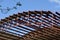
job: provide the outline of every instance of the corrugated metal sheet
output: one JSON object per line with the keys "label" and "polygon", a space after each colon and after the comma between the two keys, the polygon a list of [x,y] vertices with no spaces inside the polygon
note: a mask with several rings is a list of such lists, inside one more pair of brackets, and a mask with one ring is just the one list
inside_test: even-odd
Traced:
{"label": "corrugated metal sheet", "polygon": [[[56,13],[53,13],[49,11],[29,11],[29,12],[23,12],[23,13],[13,14],[12,16],[7,17],[5,19],[1,19],[1,21],[0,21],[0,34],[1,36],[0,37],[1,40],[6,39],[6,40],[9,39],[9,40],[28,40],[29,39],[29,40],[35,40],[35,38],[36,38],[36,40],[40,40],[41,39],[41,40],[44,40],[45,39],[46,40],[47,39],[47,40],[51,38],[52,39],[54,38],[52,36],[57,37],[58,34],[58,38],[57,39],[59,39],[60,36],[59,35],[60,35],[60,13],[57,12]],[[39,38],[37,39],[36,37],[34,37],[35,36],[35,32],[36,32],[36,34],[38,34],[38,35],[36,35]],[[55,29],[51,29],[51,27],[54,27]],[[42,36],[42,38],[40,38],[40,35]],[[30,36],[34,37],[34,38],[31,38]],[[11,35],[14,35],[14,36],[11,36]],[[57,31],[59,29],[59,31]],[[41,34],[39,32],[41,32]],[[30,35],[32,33],[32,35]],[[36,31],[34,32],[34,31]],[[27,34],[29,34],[27,35]],[[50,35],[52,35],[50,36]],[[53,33],[54,33],[54,34]],[[56,33],[56,34],[55,33]],[[1,35],[2,34],[2,35]],[[48,35],[48,36],[47,36]],[[25,37],[26,36],[26,37]],[[47,36],[47,37],[46,36]],[[16,38],[15,38],[16,37]],[[28,38],[29,37],[29,38]]]}

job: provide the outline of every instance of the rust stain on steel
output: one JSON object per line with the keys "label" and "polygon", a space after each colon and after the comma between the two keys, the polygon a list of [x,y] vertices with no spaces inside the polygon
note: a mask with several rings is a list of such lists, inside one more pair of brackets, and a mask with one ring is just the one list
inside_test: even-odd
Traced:
{"label": "rust stain on steel", "polygon": [[[50,39],[56,40],[60,40],[60,35],[59,37],[60,33],[60,13],[56,12],[57,13],[53,13],[49,11],[27,11],[29,12],[17,13],[19,14],[14,14],[11,16],[4,18],[6,19],[1,19],[0,24],[0,39],[3,40],[8,40],[6,39],[11,40],[52,40]],[[10,32],[12,31],[18,32],[19,34],[12,32]],[[25,32],[20,32],[23,31]],[[26,32],[28,33],[23,33]],[[22,29],[21,30],[21,28],[22,28]],[[16,29],[16,30],[15,31],[15,29]],[[12,30],[10,31],[9,30],[10,30]],[[22,35],[23,34],[25,35]],[[12,35],[13,35],[13,36],[12,37]]]}

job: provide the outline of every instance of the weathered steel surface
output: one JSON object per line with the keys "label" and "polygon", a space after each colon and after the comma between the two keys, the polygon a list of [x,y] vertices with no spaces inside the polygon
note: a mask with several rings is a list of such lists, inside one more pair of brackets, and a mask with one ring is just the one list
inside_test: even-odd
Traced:
{"label": "weathered steel surface", "polygon": [[38,30],[31,32],[23,37],[22,36],[23,39],[21,40],[60,40],[60,29],[56,28],[55,29],[55,25],[54,27],[46,28],[44,28],[40,30]]}
{"label": "weathered steel surface", "polygon": [[[6,39],[9,39],[9,40],[28,40],[29,39],[29,40],[34,40],[36,38],[36,40],[40,40],[40,39],[43,40],[44,39],[46,40],[46,39],[49,39],[52,38],[53,39],[53,38],[58,36],[58,38],[57,39],[59,39],[60,36],[59,35],[60,35],[60,13],[57,12],[55,14],[49,11],[29,11],[29,12],[23,12],[23,13],[13,14],[12,16],[7,17],[5,19],[1,19],[1,21],[0,21],[0,34],[1,36],[0,37],[1,40],[4,40],[5,39],[6,40]],[[33,36],[35,36],[35,32],[36,32],[36,36],[37,36],[37,38]],[[52,30],[51,27],[55,27]],[[40,38],[40,35],[42,36],[42,38]],[[15,36],[19,36],[15,38]],[[30,36],[32,36],[33,38],[30,37]],[[41,32],[41,34],[38,33]],[[14,35],[14,36],[11,36],[11,35]],[[52,37],[54,35],[54,37]],[[27,36],[26,38],[25,36]],[[57,30],[59,30],[57,31]],[[34,32],[34,31],[36,31]],[[45,31],[43,32],[43,31]],[[55,34],[55,33],[57,33]],[[50,36],[50,35],[52,35]],[[4,34],[5,33],[5,34]],[[32,33],[32,34],[31,34]],[[54,33],[54,34],[53,33]],[[27,35],[28,34],[28,35]],[[30,34],[31,34],[31,35]],[[47,36],[48,35],[48,36]],[[28,38],[29,37],[29,38]]]}

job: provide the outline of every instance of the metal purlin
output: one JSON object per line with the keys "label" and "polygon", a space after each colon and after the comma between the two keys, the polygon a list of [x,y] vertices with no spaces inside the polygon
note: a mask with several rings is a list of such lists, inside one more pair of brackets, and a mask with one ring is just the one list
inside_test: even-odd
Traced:
{"label": "metal purlin", "polygon": [[[40,30],[41,27],[45,28],[44,27],[49,27],[54,25],[57,25],[58,26],[58,24],[60,24],[60,13],[58,13],[56,12],[57,15],[56,15],[49,11],[29,11],[29,12],[23,12],[23,13],[14,14],[13,16],[11,16],[4,19],[3,19],[0,21],[0,26],[2,27],[0,28],[1,31],[1,28],[2,28],[2,31],[7,32],[7,33],[10,33],[14,35],[17,35],[20,36],[20,37],[24,35],[17,34],[13,32],[9,32],[8,30],[12,30],[12,31],[18,32],[18,33],[21,33],[21,34],[26,34],[26,33],[24,33],[24,32],[31,32],[31,31],[35,31],[31,29]],[[28,26],[29,28],[23,27],[23,24],[24,26]],[[24,31],[24,32],[18,31],[18,30],[21,30]],[[12,29],[12,28],[15,28],[15,29]],[[20,29],[20,28],[23,28],[23,29]],[[15,30],[15,29],[18,29],[18,30]],[[31,28],[30,30],[29,28]],[[6,29],[8,29],[7,31]],[[57,15],[59,15],[57,16]],[[24,29],[26,29],[24,30]],[[13,23],[14,22],[14,23]]]}
{"label": "metal purlin", "polygon": [[[40,31],[35,31],[28,34],[23,37],[23,39],[27,39],[28,38],[37,40],[38,39],[44,40],[42,39],[46,40],[50,38],[51,40],[51,38],[57,40],[56,36],[59,35],[60,35],[59,32],[60,33],[58,30],[56,30],[49,28],[44,28]],[[54,32],[58,33],[59,34],[53,34]],[[44,31],[43,32],[43,30],[44,30]],[[35,35],[36,35],[36,36],[35,37]],[[42,37],[42,35],[43,35],[43,36]]]}

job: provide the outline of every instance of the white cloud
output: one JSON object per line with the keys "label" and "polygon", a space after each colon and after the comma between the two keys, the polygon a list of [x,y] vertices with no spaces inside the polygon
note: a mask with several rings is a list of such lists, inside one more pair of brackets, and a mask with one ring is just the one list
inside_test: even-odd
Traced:
{"label": "white cloud", "polygon": [[50,0],[50,2],[54,2],[60,5],[60,0]]}
{"label": "white cloud", "polygon": [[58,4],[58,6],[57,4],[55,8],[60,8],[60,0],[49,0],[50,2],[54,2],[54,3]]}

